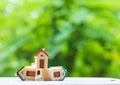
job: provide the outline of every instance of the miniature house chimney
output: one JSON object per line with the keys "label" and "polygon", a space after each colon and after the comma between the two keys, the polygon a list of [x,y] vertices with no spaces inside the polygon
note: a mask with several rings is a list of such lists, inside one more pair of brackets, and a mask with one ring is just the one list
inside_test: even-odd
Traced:
{"label": "miniature house chimney", "polygon": [[43,51],[45,51],[45,48],[42,48]]}

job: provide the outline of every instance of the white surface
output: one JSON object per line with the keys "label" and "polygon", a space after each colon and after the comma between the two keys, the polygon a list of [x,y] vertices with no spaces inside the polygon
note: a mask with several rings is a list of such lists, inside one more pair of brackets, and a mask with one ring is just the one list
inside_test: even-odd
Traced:
{"label": "white surface", "polygon": [[63,81],[22,81],[17,77],[18,78],[12,77],[0,77],[0,85],[120,85],[120,79],[110,78],[83,78],[79,77],[81,78],[71,77],[65,78],[65,80]]}

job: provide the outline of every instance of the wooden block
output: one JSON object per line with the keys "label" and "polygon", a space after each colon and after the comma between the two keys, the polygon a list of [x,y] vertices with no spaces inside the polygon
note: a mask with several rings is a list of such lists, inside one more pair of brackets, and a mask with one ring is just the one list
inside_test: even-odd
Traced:
{"label": "wooden block", "polygon": [[42,79],[47,81],[51,80],[50,77],[50,73],[48,69],[42,69]]}
{"label": "wooden block", "polygon": [[66,68],[65,70],[62,66],[59,66],[55,67],[50,67],[48,71],[49,72],[50,80],[54,81],[63,80],[64,80],[65,76],[66,78],[67,73]]}
{"label": "wooden block", "polygon": [[41,69],[48,68],[48,56],[46,52],[42,49],[43,50],[41,50],[37,53],[36,54],[34,57],[35,57],[35,61],[36,67],[37,69]]}
{"label": "wooden block", "polygon": [[26,80],[35,80],[36,76],[36,70],[38,70],[34,67],[30,66],[26,66],[24,72],[25,74],[24,75]]}
{"label": "wooden block", "polygon": [[22,79],[20,80],[38,80],[42,78],[42,74],[41,69],[37,69],[36,67],[32,66],[27,66],[22,68],[17,72],[18,76]]}

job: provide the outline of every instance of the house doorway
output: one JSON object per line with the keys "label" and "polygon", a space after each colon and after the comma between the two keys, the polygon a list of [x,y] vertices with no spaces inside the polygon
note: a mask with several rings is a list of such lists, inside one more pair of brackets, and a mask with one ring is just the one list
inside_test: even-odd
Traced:
{"label": "house doorway", "polygon": [[40,68],[44,68],[44,59],[40,59],[39,64],[40,62],[39,66]]}

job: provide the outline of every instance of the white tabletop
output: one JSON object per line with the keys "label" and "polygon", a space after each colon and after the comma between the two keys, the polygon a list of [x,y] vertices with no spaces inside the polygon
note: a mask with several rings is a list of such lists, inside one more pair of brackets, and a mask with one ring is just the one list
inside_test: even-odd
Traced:
{"label": "white tabletop", "polygon": [[68,77],[64,79],[66,80],[62,81],[22,81],[17,77],[0,77],[0,85],[120,85],[120,79],[110,78],[94,78],[96,77],[90,78],[92,77],[88,78],[78,77],[79,78],[75,77]]}

